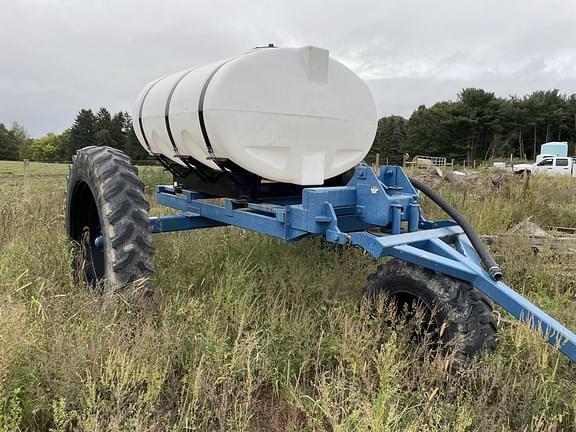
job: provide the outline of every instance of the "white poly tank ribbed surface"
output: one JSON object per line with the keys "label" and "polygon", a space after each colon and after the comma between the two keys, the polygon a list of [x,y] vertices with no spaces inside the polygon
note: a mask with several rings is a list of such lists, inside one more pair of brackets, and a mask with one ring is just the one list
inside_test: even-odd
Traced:
{"label": "white poly tank ribbed surface", "polygon": [[152,154],[162,154],[177,163],[182,164],[181,156],[188,156],[216,170],[220,169],[210,158],[228,159],[244,169],[269,180],[304,185],[317,185],[352,168],[363,159],[371,147],[377,127],[377,114],[373,98],[366,84],[354,72],[330,57],[327,50],[314,47],[290,48],[274,48],[256,48],[240,56],[170,75],[149,83],[138,96],[133,114],[135,132],[141,144]]}

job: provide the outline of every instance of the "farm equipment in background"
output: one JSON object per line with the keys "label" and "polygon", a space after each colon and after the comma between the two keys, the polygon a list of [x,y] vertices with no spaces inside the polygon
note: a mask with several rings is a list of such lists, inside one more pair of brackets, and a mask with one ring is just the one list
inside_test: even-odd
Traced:
{"label": "farm equipment in background", "polygon": [[558,176],[576,176],[576,171],[575,166],[576,162],[576,158],[568,156],[568,142],[549,142],[541,145],[540,154],[536,155],[536,161],[532,164],[523,163],[521,164],[513,164],[512,171],[516,174],[525,175],[536,174],[540,174]]}
{"label": "farm equipment in background", "polygon": [[[482,350],[496,347],[496,326],[489,298],[519,320],[527,323],[572,360],[576,362],[576,335],[501,281],[502,272],[467,221],[430,188],[407,176],[399,166],[381,166],[378,174],[360,161],[369,150],[375,133],[377,117],[372,97],[362,80],[319,48],[282,49],[271,46],[222,62],[172,75],[150,83],[137,99],[134,124],[141,144],[173,174],[174,183],[156,186],[156,202],[179,213],[149,218],[144,187],[128,157],[118,150],[106,147],[87,147],[76,152],[67,182],[66,223],[69,235],[80,247],[74,269],[89,286],[115,291],[139,280],[149,287],[154,272],[152,234],[233,226],[289,241],[318,237],[336,245],[360,247],[376,259],[393,257],[368,278],[365,293],[371,302],[381,294],[395,302],[399,314],[423,306],[429,319],[425,329],[440,343],[458,341],[454,357],[462,363]],[[451,220],[429,221],[421,214],[420,191],[448,213]]]}
{"label": "farm equipment in background", "polygon": [[567,176],[576,177],[576,159],[571,157],[545,156],[533,164],[515,164],[512,171],[516,174],[538,174],[558,176]]}

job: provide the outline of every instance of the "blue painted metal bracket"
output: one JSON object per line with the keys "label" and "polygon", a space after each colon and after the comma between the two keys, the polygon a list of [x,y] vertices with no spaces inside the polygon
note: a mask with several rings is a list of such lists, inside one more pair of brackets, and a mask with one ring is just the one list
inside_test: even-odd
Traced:
{"label": "blue painted metal bracket", "polygon": [[347,186],[308,188],[304,189],[300,200],[289,199],[270,202],[249,203],[230,199],[213,199],[209,196],[191,191],[177,192],[173,186],[157,186],[156,197],[158,204],[179,210],[181,214],[150,218],[152,233],[159,233],[233,225],[289,241],[297,240],[309,236],[322,236],[330,242],[361,247],[376,258],[391,256],[469,282],[507,311],[539,332],[553,345],[572,360],[576,362],[576,335],[505,284],[494,280],[484,269],[474,249],[460,227],[452,221],[426,221],[421,214],[418,194],[400,167],[382,166],[378,176],[368,167],[360,165]]}
{"label": "blue painted metal bracket", "polygon": [[157,217],[149,217],[152,233],[158,233],[209,228],[221,226],[226,226],[226,224],[203,217],[190,214],[181,214],[177,215],[173,215]]}

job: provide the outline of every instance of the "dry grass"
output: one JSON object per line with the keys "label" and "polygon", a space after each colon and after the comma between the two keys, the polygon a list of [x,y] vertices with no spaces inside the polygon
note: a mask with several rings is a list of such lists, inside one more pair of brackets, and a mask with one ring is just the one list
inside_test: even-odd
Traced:
{"label": "dry grass", "polygon": [[[33,184],[31,196],[26,197],[0,185],[0,430],[11,431],[122,431],[126,430],[271,431],[555,431],[576,429],[576,368],[532,333],[507,319],[500,324],[499,349],[456,377],[447,376],[442,358],[421,362],[401,328],[384,328],[359,306],[360,289],[376,264],[357,249],[336,254],[314,241],[288,244],[231,227],[156,237],[158,299],[147,304],[130,301],[127,296],[94,297],[83,286],[75,286],[69,273],[70,248],[63,230],[63,198],[64,176]],[[464,188],[441,187],[443,193],[465,213],[482,232],[502,231],[530,214],[538,224],[576,225],[576,188],[566,180],[534,180],[526,191],[522,183],[511,183],[497,192],[482,187]],[[574,267],[575,258],[544,251],[536,257],[525,240],[509,239],[497,253],[511,285],[575,329],[575,286],[562,270]],[[150,167],[141,174],[149,186],[162,181],[162,174]]]}

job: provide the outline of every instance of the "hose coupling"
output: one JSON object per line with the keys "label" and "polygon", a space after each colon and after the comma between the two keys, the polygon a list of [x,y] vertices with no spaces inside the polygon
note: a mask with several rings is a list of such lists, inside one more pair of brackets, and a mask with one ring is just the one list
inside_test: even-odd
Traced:
{"label": "hose coupling", "polygon": [[503,278],[503,274],[501,268],[498,266],[491,266],[488,271],[491,276],[494,280],[499,281]]}

